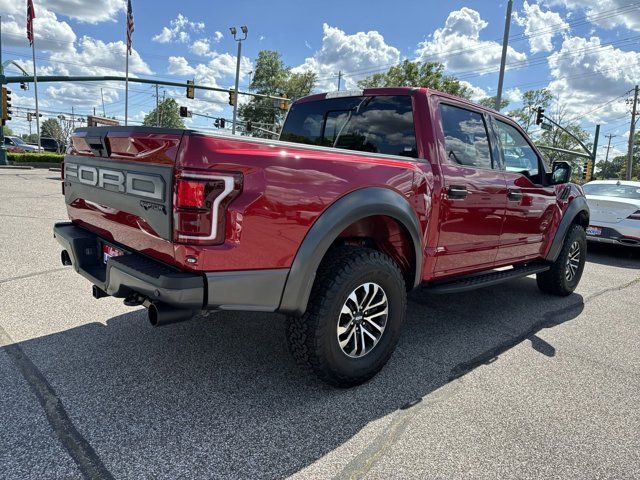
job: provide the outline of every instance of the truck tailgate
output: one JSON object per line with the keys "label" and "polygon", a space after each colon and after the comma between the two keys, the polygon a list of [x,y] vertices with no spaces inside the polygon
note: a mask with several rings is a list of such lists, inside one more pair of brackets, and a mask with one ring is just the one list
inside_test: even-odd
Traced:
{"label": "truck tailgate", "polygon": [[140,127],[92,127],[76,131],[73,137],[73,152],[65,157],[63,175],[65,199],[69,216],[74,223],[96,233],[107,240],[169,263],[174,263],[174,251],[172,243],[172,187],[174,166],[183,131]]}

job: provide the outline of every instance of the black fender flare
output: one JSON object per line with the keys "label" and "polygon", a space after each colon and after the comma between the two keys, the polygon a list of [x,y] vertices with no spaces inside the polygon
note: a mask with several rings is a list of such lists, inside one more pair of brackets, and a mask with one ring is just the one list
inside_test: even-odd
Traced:
{"label": "black fender flare", "polygon": [[545,259],[551,262],[555,262],[559,255],[563,245],[567,232],[574,221],[581,212],[585,212],[589,218],[590,211],[585,197],[581,196],[574,198],[570,203],[564,213],[549,250]]}
{"label": "black fender flare", "polygon": [[420,284],[422,261],[422,246],[419,222],[413,209],[405,197],[391,189],[380,187],[367,187],[352,192],[340,198],[323,212],[307,233],[293,261],[284,289],[279,309],[282,313],[300,315],[306,310],[317,269],[322,259],[338,235],[351,224],[361,219],[375,215],[382,215],[394,218],[408,231],[414,247],[416,265],[412,288]]}

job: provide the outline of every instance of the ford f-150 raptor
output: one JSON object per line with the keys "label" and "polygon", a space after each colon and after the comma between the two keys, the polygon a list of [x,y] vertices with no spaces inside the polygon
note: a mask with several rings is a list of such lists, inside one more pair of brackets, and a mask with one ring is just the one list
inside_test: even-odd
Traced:
{"label": "ford f-150 raptor", "polygon": [[396,346],[405,315],[407,292],[418,287],[435,292],[459,292],[535,274],[541,291],[566,296],[575,290],[584,268],[589,210],[580,187],[569,182],[570,166],[559,162],[548,168],[536,147],[513,119],[459,98],[424,88],[378,88],[307,96],[293,103],[277,140],[144,127],[94,127],[77,129],[62,168],[62,185],[70,222],[56,224],[53,233],[63,248],[62,261],[92,282],[94,297],[119,296],[128,305],[144,305],[153,326],[182,321],[205,309],[280,312],[288,317],[287,333],[291,354],[327,382],[340,386],[354,386],[374,376],[386,363]]}

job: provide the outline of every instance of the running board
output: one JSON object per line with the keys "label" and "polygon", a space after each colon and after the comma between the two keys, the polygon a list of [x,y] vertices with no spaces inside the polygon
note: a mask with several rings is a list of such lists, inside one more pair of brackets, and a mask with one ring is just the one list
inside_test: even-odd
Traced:
{"label": "running board", "polygon": [[546,271],[550,269],[550,265],[546,263],[536,263],[515,267],[509,270],[495,271],[491,271],[453,279],[434,282],[423,288],[431,292],[440,294],[461,292],[491,286],[519,278]]}

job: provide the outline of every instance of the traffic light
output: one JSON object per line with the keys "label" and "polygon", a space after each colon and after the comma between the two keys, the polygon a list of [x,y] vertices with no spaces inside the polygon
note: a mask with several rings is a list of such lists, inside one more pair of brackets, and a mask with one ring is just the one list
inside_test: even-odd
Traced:
{"label": "traffic light", "polygon": [[593,162],[592,160],[588,160],[584,162],[583,175],[583,180],[590,181],[592,177],[593,171]]}
{"label": "traffic light", "polygon": [[11,103],[11,91],[6,88],[3,85],[2,90],[2,125],[5,125],[7,121],[12,119],[11,114],[12,116]]}
{"label": "traffic light", "polygon": [[281,99],[280,97],[279,104],[280,105],[278,105],[281,110],[287,110],[289,107],[289,100],[283,95]]}
{"label": "traffic light", "polygon": [[217,128],[225,128],[226,122],[224,118],[216,118],[214,121],[214,126]]}
{"label": "traffic light", "polygon": [[30,122],[32,121],[32,115],[34,115],[30,112],[27,112],[27,121]]}
{"label": "traffic light", "polygon": [[236,94],[235,90],[230,89],[229,92],[229,105],[234,106],[236,101]]}
{"label": "traffic light", "polygon": [[179,111],[180,117],[189,117],[189,112],[187,107],[185,106],[180,106]]}
{"label": "traffic light", "polygon": [[187,84],[186,97],[190,99],[194,99],[195,98],[195,94],[194,81],[192,80],[187,80]]}
{"label": "traffic light", "polygon": [[252,128],[252,123],[251,121],[247,121],[245,125],[245,131],[247,132],[251,132],[253,127]]}
{"label": "traffic light", "polygon": [[536,113],[537,111],[535,124],[538,125],[542,124],[544,119],[544,112],[545,110],[543,108],[539,107],[536,111]]}
{"label": "traffic light", "polygon": [[28,90],[28,84],[25,82],[21,82],[20,84],[20,88],[25,91]]}

